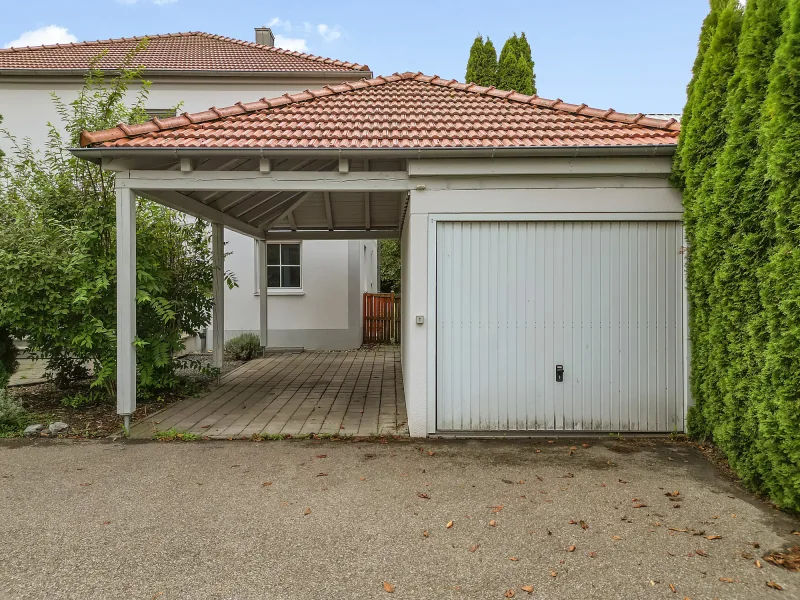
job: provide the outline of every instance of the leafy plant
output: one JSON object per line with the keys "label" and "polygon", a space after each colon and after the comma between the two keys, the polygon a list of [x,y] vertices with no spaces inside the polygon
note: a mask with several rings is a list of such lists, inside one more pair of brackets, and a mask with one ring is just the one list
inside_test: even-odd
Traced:
{"label": "leafy plant", "polygon": [[[64,382],[88,374],[81,368],[86,362],[92,365],[92,388],[110,398],[116,391],[116,245],[114,175],[90,162],[75,158],[67,149],[78,146],[81,131],[114,127],[118,122],[137,123],[147,118],[144,108],[150,83],[141,80],[141,69],[126,69],[108,82],[101,71],[92,68],[78,97],[68,104],[52,96],[63,123],[51,125],[47,147],[43,154],[34,150],[29,143],[11,139],[14,151],[0,163],[0,294],[0,322],[14,336],[27,336],[30,352],[48,361],[48,369]],[[175,353],[181,349],[181,333],[195,334],[209,323],[212,304],[210,246],[207,225],[149,201],[137,199],[137,396],[142,399],[177,385]],[[141,87],[130,106],[125,102],[130,85],[139,82]],[[128,56],[129,65],[146,40]]]}
{"label": "leafy plant", "polygon": [[401,246],[399,240],[393,239],[379,240],[380,248],[380,292],[385,293],[393,292],[398,293],[401,291]]}
{"label": "leafy plant", "polygon": [[18,367],[17,357],[18,351],[14,344],[14,340],[7,328],[0,326],[0,389],[5,388],[11,377]]}
{"label": "leafy plant", "polygon": [[179,430],[174,427],[164,431],[158,431],[153,435],[153,439],[161,441],[197,441],[201,437],[191,432]]}
{"label": "leafy plant", "polygon": [[245,333],[232,338],[225,343],[225,354],[229,356],[234,360],[238,360],[249,361],[256,357],[261,355],[262,349],[259,335],[252,333]]}
{"label": "leafy plant", "polygon": [[14,433],[24,428],[27,424],[27,413],[19,402],[5,389],[0,389],[0,433]]}

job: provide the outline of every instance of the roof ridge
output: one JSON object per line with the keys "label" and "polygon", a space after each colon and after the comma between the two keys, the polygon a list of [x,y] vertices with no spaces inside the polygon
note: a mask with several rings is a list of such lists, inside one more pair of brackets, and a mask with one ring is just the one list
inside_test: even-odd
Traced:
{"label": "roof ridge", "polygon": [[560,99],[550,100],[513,91],[498,90],[492,86],[479,86],[474,83],[463,83],[453,79],[445,80],[436,75],[430,76],[417,72],[406,72],[332,85],[326,85],[322,88],[270,98],[263,98],[254,102],[242,103],[220,108],[212,107],[206,111],[191,113],[185,112],[178,116],[149,121],[136,125],[127,125],[94,132],[82,131],[80,139],[81,146],[162,131],[278,107],[371,87],[380,86],[400,81],[411,80],[431,85],[453,89],[461,92],[493,97],[509,101],[592,118],[598,118],[614,122],[631,124],[646,128],[670,131],[680,131],[680,125],[675,119],[665,120],[647,117],[641,113],[634,115],[609,109],[605,110],[566,103]]}
{"label": "roof ridge", "polygon": [[370,71],[369,66],[361,64],[280,48],[269,46],[218,34],[199,31],[169,33],[105,39],[75,42],[4,48],[0,48],[0,53],[6,53],[36,51],[52,49],[101,45],[105,44],[168,38],[198,36],[277,53],[284,54],[316,62],[347,68],[356,71]]}

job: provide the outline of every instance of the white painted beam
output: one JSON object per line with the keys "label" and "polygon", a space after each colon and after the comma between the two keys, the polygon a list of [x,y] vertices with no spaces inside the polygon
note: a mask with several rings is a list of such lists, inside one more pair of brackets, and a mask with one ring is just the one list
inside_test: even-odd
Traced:
{"label": "white painted beam", "polygon": [[224,357],[224,241],[224,225],[217,223],[212,223],[212,283],[213,309],[212,366],[222,368]]}
{"label": "white painted beam", "polygon": [[349,159],[339,159],[338,164],[338,169],[340,174],[346,174],[350,172],[350,163]]}
{"label": "white painted beam", "polygon": [[[371,227],[370,202],[370,193],[365,191],[364,198],[364,205],[365,229],[370,231]],[[369,160],[364,160],[364,171],[369,171]]]}
{"label": "white painted beam", "polygon": [[[283,208],[274,211],[270,211],[270,216],[258,225],[267,231],[274,223],[278,222],[285,217],[289,217],[290,224],[294,222],[293,211],[298,207],[309,197],[310,193],[303,193],[296,197],[292,197],[287,207],[285,203],[283,203]],[[296,225],[292,225],[292,229],[297,229]]]}
{"label": "white painted beam", "polygon": [[334,227],[332,208],[329,192],[325,191],[327,192],[323,192],[328,229],[332,231]]}
{"label": "white painted beam", "polygon": [[124,416],[126,431],[130,426],[130,416],[136,409],[136,350],[134,344],[136,333],[136,198],[133,191],[128,189],[116,189],[117,278],[117,413]]}
{"label": "white painted beam", "polygon": [[289,211],[286,215],[292,231],[297,231],[297,225],[292,211]]}
{"label": "white painted beam", "polygon": [[259,162],[259,171],[262,173],[268,174],[272,172],[272,163],[271,159],[267,158],[262,158]]}
{"label": "white painted beam", "polygon": [[323,230],[303,230],[301,229],[297,231],[271,230],[268,234],[269,242],[282,241],[311,240],[362,240],[385,239],[398,239],[400,234],[398,230],[374,230],[370,231],[360,230],[337,230],[333,231]]}
{"label": "white painted beam", "polygon": [[268,344],[268,297],[267,274],[267,244],[266,240],[257,240],[258,254],[259,286],[259,309],[260,337],[260,344],[262,348],[266,348]]}
{"label": "white painted beam", "polygon": [[524,175],[644,175],[667,176],[671,171],[672,159],[666,155],[656,157],[549,157],[474,159],[465,158],[419,159],[408,160],[408,174],[413,177],[439,176],[462,177]]}
{"label": "white painted beam", "polygon": [[195,170],[195,162],[193,159],[185,157],[180,157],[180,171],[185,173],[189,173]]}
{"label": "white painted beam", "polygon": [[398,171],[378,172],[352,172],[344,174],[332,172],[304,171],[300,172],[284,171],[274,171],[268,176],[255,171],[196,171],[189,173],[174,171],[130,171],[130,178],[118,178],[117,187],[146,191],[151,190],[198,191],[348,191],[356,192],[397,191],[407,191],[415,183],[409,181],[408,173]]}
{"label": "white painted beam", "polygon": [[253,238],[260,239],[264,237],[264,231],[232,216],[215,209],[176,191],[140,191],[139,195],[174,209],[207,221],[220,223],[229,229],[233,230]]}

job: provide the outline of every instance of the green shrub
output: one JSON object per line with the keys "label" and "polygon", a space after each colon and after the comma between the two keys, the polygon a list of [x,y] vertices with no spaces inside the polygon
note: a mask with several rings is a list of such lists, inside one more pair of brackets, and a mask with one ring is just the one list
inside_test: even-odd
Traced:
{"label": "green shrub", "polygon": [[225,345],[225,354],[234,360],[239,360],[248,361],[256,357],[261,355],[262,351],[260,339],[259,335],[252,333],[244,333],[229,340]]}
{"label": "green shrub", "polygon": [[11,376],[16,370],[18,366],[17,357],[18,352],[8,328],[0,327],[0,389],[5,388]]}
{"label": "green shrub", "polygon": [[0,389],[0,433],[6,433],[19,431],[25,427],[27,423],[27,413],[18,401],[12,397],[8,391],[4,389]]}
{"label": "green shrub", "polygon": [[174,427],[164,431],[158,431],[153,435],[153,439],[161,441],[196,441],[200,439],[200,436],[191,432],[179,430]]}

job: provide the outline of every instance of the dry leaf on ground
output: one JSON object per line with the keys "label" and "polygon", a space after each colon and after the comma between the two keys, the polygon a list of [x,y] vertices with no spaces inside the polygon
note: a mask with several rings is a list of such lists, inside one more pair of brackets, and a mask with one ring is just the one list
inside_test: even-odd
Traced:
{"label": "dry leaf on ground", "polygon": [[423,537],[427,538],[429,537],[429,533],[428,530],[424,530],[422,534],[423,536]]}
{"label": "dry leaf on ground", "polygon": [[557,577],[557,572],[555,571],[551,571],[550,574],[550,576],[554,578]]}
{"label": "dry leaf on ground", "polygon": [[497,523],[495,520],[490,520],[488,524],[492,527],[496,527]]}
{"label": "dry leaf on ground", "polygon": [[510,559],[508,560],[515,562],[519,560],[518,557],[513,556],[508,558]]}
{"label": "dry leaf on ground", "polygon": [[677,592],[677,590],[674,584],[670,583],[669,586],[669,587],[673,594]]}
{"label": "dry leaf on ground", "polygon": [[774,565],[782,567],[795,572],[800,571],[800,546],[794,546],[782,552],[772,552],[764,556],[763,558]]}
{"label": "dry leaf on ground", "polygon": [[449,529],[453,527],[454,523],[451,519],[446,525],[446,528]]}
{"label": "dry leaf on ground", "polygon": [[422,492],[418,492],[417,495],[419,498],[424,499],[430,499],[430,496],[426,493]]}
{"label": "dry leaf on ground", "polygon": [[727,577],[719,577],[719,581],[727,583],[733,583],[738,581],[733,578]]}
{"label": "dry leaf on ground", "polygon": [[315,458],[322,459],[327,458],[327,455],[325,454],[320,454],[315,456],[317,457]]}
{"label": "dry leaf on ground", "polygon": [[310,515],[312,512],[310,508],[306,508],[304,512],[304,515]]}
{"label": "dry leaf on ground", "polygon": [[383,589],[388,593],[394,593],[395,589],[394,585],[384,580],[383,585]]}
{"label": "dry leaf on ground", "polygon": [[475,544],[469,548],[469,552],[474,553],[480,546],[480,544]]}
{"label": "dry leaf on ground", "polygon": [[533,593],[534,589],[532,585],[523,585],[525,586],[520,586],[520,588],[521,590],[526,592],[529,594]]}
{"label": "dry leaf on ground", "polygon": [[574,545],[570,545],[567,549],[568,552],[574,552],[576,550],[576,546]]}
{"label": "dry leaf on ground", "polygon": [[504,593],[504,597],[508,598],[512,598],[516,595],[513,589],[509,589]]}
{"label": "dry leaf on ground", "polygon": [[706,557],[708,556],[707,552],[704,551],[700,549],[696,549],[695,552],[698,555],[702,557]]}
{"label": "dry leaf on ground", "polygon": [[262,486],[267,487],[265,486],[270,486],[274,483],[271,481],[265,481],[267,482],[263,482]]}
{"label": "dry leaf on ground", "polygon": [[774,581],[767,581],[766,584],[769,587],[778,590],[783,590],[782,586],[781,586]]}
{"label": "dry leaf on ground", "polygon": [[617,535],[613,535],[612,537],[611,535],[611,539],[615,541],[619,541],[622,540],[622,537]]}
{"label": "dry leaf on ground", "polygon": [[715,540],[720,539],[723,537],[719,535],[709,535],[704,537],[709,540]]}

